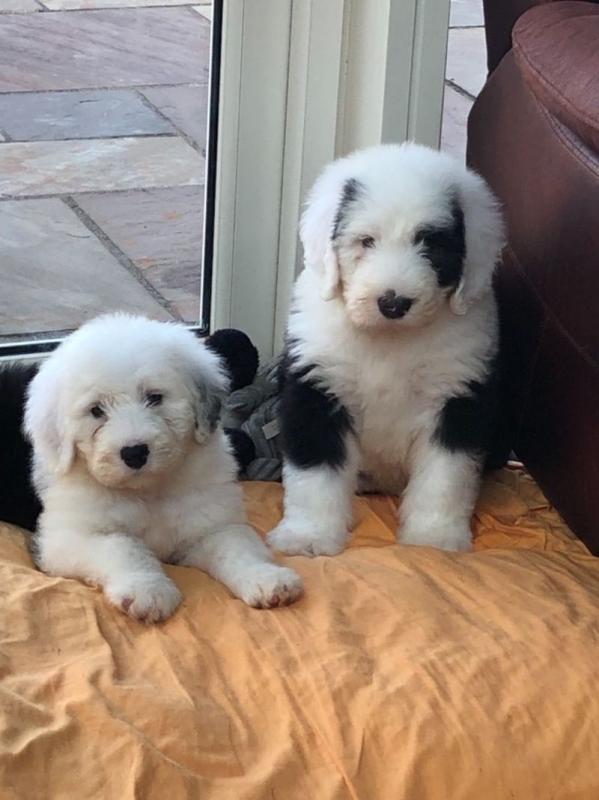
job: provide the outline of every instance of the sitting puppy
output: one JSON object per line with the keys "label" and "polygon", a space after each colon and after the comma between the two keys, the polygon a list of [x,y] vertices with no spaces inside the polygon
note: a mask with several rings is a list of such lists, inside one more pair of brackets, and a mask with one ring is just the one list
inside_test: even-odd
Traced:
{"label": "sitting puppy", "polygon": [[134,618],[155,623],[170,616],[181,601],[181,593],[161,568],[160,561],[200,568],[225,584],[232,593],[253,607],[269,607],[289,603],[301,595],[301,579],[292,571],[274,564],[265,545],[246,522],[241,489],[235,480],[236,464],[218,420],[221,399],[228,385],[219,358],[183,326],[117,314],[97,318],[76,331],[44,362],[29,386],[25,412],[25,429],[33,445],[33,482],[44,506],[37,527],[35,546],[39,567],[51,574],[77,578],[100,585],[111,602]]}
{"label": "sitting puppy", "polygon": [[296,282],[288,326],[281,411],[284,456],[285,516],[269,537],[270,545],[288,554],[333,555],[345,547],[352,518],[352,496],[356,488],[402,494],[399,534],[402,543],[434,546],[450,550],[468,550],[471,545],[470,520],[478,493],[481,470],[492,444],[496,399],[497,313],[491,278],[503,241],[503,226],[497,203],[482,179],[442,153],[410,143],[375,147],[332,163],[316,181],[300,226],[306,266]]}

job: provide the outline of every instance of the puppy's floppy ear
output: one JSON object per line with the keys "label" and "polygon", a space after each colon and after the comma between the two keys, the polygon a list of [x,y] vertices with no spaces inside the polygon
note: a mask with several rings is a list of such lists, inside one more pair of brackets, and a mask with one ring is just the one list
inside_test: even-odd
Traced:
{"label": "puppy's floppy ear", "polygon": [[193,383],[193,388],[195,424],[195,438],[198,443],[204,443],[215,430],[219,421],[223,402],[229,390],[229,380],[226,369],[219,356],[198,340],[195,340],[192,354],[191,375]]}
{"label": "puppy's floppy ear", "polygon": [[465,315],[473,303],[490,288],[494,270],[504,244],[504,225],[498,201],[482,178],[469,170],[465,174],[456,198],[463,212],[465,225],[465,255],[462,276],[459,284],[449,301],[451,310],[457,315]]}
{"label": "puppy's floppy ear", "polygon": [[63,377],[56,356],[58,351],[43,363],[28,388],[24,419],[24,431],[32,443],[36,457],[40,458],[48,469],[56,475],[64,475],[71,469],[75,453],[75,442],[69,431],[69,426],[61,397]]}
{"label": "puppy's floppy ear", "polygon": [[363,187],[356,179],[339,174],[339,169],[343,162],[335,162],[327,168],[316,182],[308,197],[307,204],[300,223],[300,236],[304,250],[305,266],[320,273],[322,282],[321,296],[326,300],[331,300],[337,293],[340,279],[338,258],[335,241],[342,229],[352,204]]}
{"label": "puppy's floppy ear", "polygon": [[323,261],[323,270],[321,294],[322,298],[327,301],[332,300],[337,294],[339,285],[340,275],[338,258],[333,241],[328,241]]}

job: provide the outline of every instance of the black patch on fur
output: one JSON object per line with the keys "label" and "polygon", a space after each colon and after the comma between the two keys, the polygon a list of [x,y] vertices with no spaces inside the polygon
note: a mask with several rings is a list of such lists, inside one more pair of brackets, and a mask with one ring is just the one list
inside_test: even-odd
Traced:
{"label": "black patch on fur", "polygon": [[331,237],[333,241],[339,237],[347,220],[349,207],[353,204],[364,188],[362,184],[357,179],[351,178],[344,183],[340,202],[334,219]]}
{"label": "black patch on fur", "polygon": [[453,198],[451,206],[452,222],[449,226],[429,226],[421,228],[416,234],[415,241],[422,242],[424,253],[436,274],[439,286],[444,288],[451,287],[457,287],[462,276],[464,260],[466,253],[464,215],[457,199]]}
{"label": "black patch on fur", "polygon": [[484,381],[470,381],[464,393],[447,399],[439,419],[435,433],[435,440],[442,446],[452,452],[463,451],[483,457],[485,470],[497,469],[504,465],[510,453],[510,444],[505,434],[499,400],[500,368],[499,358],[495,357],[490,364],[488,373]]}
{"label": "black patch on fur", "polygon": [[228,428],[223,429],[228,438],[232,448],[238,467],[238,475],[244,472],[252,461],[256,458],[256,448],[250,436],[244,431],[240,429]]}
{"label": "black patch on fur", "polygon": [[35,530],[37,519],[41,510],[41,505],[35,493],[31,480],[32,447],[22,432],[24,409],[27,387],[37,371],[37,365],[8,364],[0,367],[0,520],[14,524],[32,531]]}
{"label": "black patch on fur", "polygon": [[279,374],[281,389],[280,413],[282,450],[288,461],[299,468],[307,468],[324,465],[334,468],[342,467],[346,458],[345,438],[353,429],[352,419],[348,411],[333,394],[323,389],[321,385],[308,376],[316,365],[312,365],[299,369],[295,367],[286,350],[282,360]]}

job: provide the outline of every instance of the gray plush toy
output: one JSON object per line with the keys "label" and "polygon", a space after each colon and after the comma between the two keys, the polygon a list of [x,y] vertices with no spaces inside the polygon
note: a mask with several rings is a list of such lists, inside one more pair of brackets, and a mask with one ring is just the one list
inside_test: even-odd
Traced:
{"label": "gray plush toy", "polygon": [[[252,383],[231,393],[224,403],[222,417],[222,423],[234,442],[241,466],[240,475],[241,479],[272,481],[281,481],[282,458],[280,446],[280,435],[278,417],[279,392],[278,373],[280,357],[276,357],[259,368]],[[242,440],[240,433],[249,437],[253,446],[253,453],[246,439],[247,457],[242,459],[239,458],[239,450]]]}
{"label": "gray plush toy", "polygon": [[232,391],[223,404],[221,422],[231,441],[240,468],[239,475],[240,479],[280,481],[282,465],[278,417],[279,391],[278,373],[280,356],[272,359],[260,368],[256,349],[247,335],[234,329],[218,330],[206,339],[206,343],[221,356],[230,374]]}

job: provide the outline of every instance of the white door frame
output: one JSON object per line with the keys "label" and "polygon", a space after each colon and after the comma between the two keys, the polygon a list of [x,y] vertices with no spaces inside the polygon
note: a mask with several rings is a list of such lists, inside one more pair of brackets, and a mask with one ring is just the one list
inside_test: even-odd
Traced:
{"label": "white door frame", "polygon": [[237,326],[249,334],[265,358],[281,346],[292,283],[301,263],[296,227],[303,197],[318,173],[329,160],[359,147],[384,141],[414,139],[432,146],[439,146],[449,9],[449,0],[224,0],[211,313],[211,328]]}

